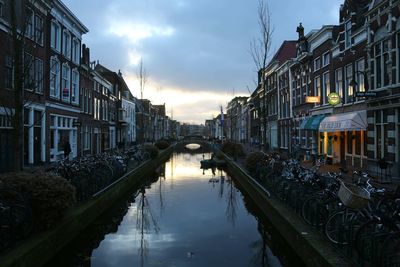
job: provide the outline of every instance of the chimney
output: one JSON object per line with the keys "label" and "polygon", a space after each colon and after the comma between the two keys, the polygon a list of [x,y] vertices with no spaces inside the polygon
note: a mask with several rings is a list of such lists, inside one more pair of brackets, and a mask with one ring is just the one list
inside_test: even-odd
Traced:
{"label": "chimney", "polygon": [[89,65],[87,64],[86,51],[86,45],[84,44],[82,44],[82,64]]}
{"label": "chimney", "polygon": [[90,50],[88,46],[86,49],[86,55],[88,64],[89,66],[90,60]]}

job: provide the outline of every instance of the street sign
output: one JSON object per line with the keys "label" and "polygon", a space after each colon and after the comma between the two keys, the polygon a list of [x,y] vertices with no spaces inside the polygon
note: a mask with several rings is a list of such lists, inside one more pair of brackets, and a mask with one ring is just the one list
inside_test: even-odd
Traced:
{"label": "street sign", "polygon": [[355,96],[358,97],[376,97],[377,95],[377,93],[375,92],[355,92]]}

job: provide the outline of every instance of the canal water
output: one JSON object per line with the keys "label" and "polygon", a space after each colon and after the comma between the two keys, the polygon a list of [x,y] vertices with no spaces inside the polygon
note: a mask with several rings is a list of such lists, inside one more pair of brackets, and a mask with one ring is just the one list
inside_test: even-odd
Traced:
{"label": "canal water", "polygon": [[46,266],[99,266],[103,267],[146,266],[169,266],[174,267],[199,266],[230,266],[302,266],[301,261],[268,222],[258,217],[256,208],[247,196],[243,194],[235,184],[234,179],[221,170],[200,170],[200,160],[210,157],[210,154],[185,154],[174,154],[158,171],[157,175],[153,175],[128,198],[123,202],[116,205],[92,225]]}

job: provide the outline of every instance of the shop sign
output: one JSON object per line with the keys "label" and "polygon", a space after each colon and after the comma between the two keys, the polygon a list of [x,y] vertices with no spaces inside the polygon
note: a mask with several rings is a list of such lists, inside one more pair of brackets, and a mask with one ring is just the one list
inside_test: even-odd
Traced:
{"label": "shop sign", "polygon": [[375,92],[355,92],[355,96],[358,97],[376,97],[377,95],[377,93]]}
{"label": "shop sign", "polygon": [[328,103],[331,105],[336,105],[340,104],[341,100],[339,94],[335,92],[333,92],[328,95]]}
{"label": "shop sign", "polygon": [[320,103],[320,96],[306,96],[305,102],[308,103]]}

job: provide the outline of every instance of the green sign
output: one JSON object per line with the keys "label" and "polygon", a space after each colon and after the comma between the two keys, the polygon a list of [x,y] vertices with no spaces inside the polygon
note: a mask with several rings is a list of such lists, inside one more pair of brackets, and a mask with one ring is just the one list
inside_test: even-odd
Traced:
{"label": "green sign", "polygon": [[333,92],[328,95],[328,103],[331,105],[337,105],[341,102],[340,97],[338,93]]}

